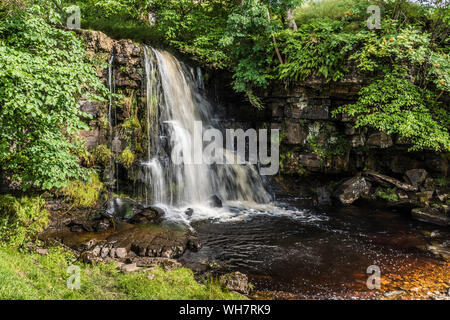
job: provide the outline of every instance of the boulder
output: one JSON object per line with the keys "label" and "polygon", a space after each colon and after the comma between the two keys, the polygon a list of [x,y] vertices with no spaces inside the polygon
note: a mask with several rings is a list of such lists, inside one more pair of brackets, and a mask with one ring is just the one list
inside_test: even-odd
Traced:
{"label": "boulder", "polygon": [[185,214],[190,217],[191,215],[192,217],[193,212],[194,212],[192,208],[188,208],[187,210],[186,208]]}
{"label": "boulder", "polygon": [[428,174],[426,170],[422,169],[411,169],[405,172],[405,180],[411,184],[412,185],[417,187],[421,185],[426,179]]}
{"label": "boulder", "polygon": [[123,259],[127,257],[127,252],[126,248],[116,248],[115,250],[115,254],[117,258],[122,259]]}
{"label": "boulder", "polygon": [[416,208],[411,211],[412,217],[413,219],[442,226],[446,226],[450,225],[450,217],[447,216],[435,208]]}
{"label": "boulder", "polygon": [[216,195],[212,195],[208,200],[209,205],[216,208],[220,208],[224,205],[222,205],[222,200]]}
{"label": "boulder", "polygon": [[128,222],[132,224],[150,223],[154,223],[159,222],[162,217],[165,213],[161,208],[160,208],[152,206],[139,210],[137,210],[134,216],[129,219]]}
{"label": "boulder", "polygon": [[234,273],[230,273],[220,276],[219,281],[221,285],[231,291],[235,291],[243,294],[247,294],[249,293],[249,289],[248,278],[245,274],[238,272],[232,272]]}
{"label": "boulder", "polygon": [[405,191],[411,192],[412,191],[417,191],[418,189],[417,187],[400,181],[391,177],[372,171],[365,171],[364,175],[379,183],[383,185],[389,185],[389,184],[394,186]]}
{"label": "boulder", "polygon": [[341,184],[335,193],[335,197],[343,204],[351,204],[360,198],[360,197],[369,193],[371,185],[364,177],[354,177],[347,180]]}

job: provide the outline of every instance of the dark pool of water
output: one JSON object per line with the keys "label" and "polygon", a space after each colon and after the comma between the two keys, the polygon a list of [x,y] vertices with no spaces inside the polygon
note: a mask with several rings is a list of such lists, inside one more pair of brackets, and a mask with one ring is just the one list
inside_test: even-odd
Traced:
{"label": "dark pool of water", "polygon": [[[257,215],[245,221],[218,223],[204,221],[193,225],[204,246],[199,252],[185,254],[182,259],[185,264],[199,267],[204,261],[224,263],[231,270],[238,270],[250,275],[250,279],[256,290],[265,290],[287,292],[294,298],[334,298],[352,296],[356,291],[367,292],[366,281],[369,275],[365,272],[370,265],[378,265],[382,272],[394,273],[406,265],[427,258],[427,254],[417,248],[428,242],[423,232],[436,230],[435,227],[414,222],[407,216],[394,212],[367,207],[363,208],[351,206],[346,208],[308,209],[308,216],[315,216],[319,219],[302,219],[297,217]],[[286,205],[295,206],[297,201],[291,200]]]}

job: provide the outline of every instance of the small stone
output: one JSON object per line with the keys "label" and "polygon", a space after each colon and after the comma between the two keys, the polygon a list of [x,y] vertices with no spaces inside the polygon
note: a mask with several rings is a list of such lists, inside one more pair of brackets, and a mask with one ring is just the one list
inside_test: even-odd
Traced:
{"label": "small stone", "polygon": [[36,251],[39,255],[46,255],[48,254],[48,250],[43,248],[37,248]]}
{"label": "small stone", "polygon": [[155,275],[151,273],[150,273],[148,274],[147,275],[147,279],[152,280],[155,278]]}
{"label": "small stone", "polygon": [[134,272],[140,270],[140,267],[137,266],[136,263],[130,263],[132,264],[128,264],[122,265],[121,270],[124,272]]}
{"label": "small stone", "polygon": [[109,251],[110,251],[108,247],[103,247],[101,250],[100,256],[103,258],[104,258],[108,255]]}
{"label": "small stone", "polygon": [[249,293],[248,277],[244,274],[239,272],[232,272],[234,273],[230,273],[220,276],[219,281],[224,287],[231,291],[235,291],[240,293],[247,294]]}
{"label": "small stone", "polygon": [[97,247],[96,245],[92,251],[91,251],[94,256],[99,256],[101,251],[101,247],[97,245]]}
{"label": "small stone", "polygon": [[127,257],[127,252],[126,248],[117,248],[115,249],[115,253],[117,257],[118,258],[123,259]]}
{"label": "small stone", "polygon": [[438,199],[442,202],[445,202],[449,197],[449,193],[442,190],[436,190],[436,195]]}

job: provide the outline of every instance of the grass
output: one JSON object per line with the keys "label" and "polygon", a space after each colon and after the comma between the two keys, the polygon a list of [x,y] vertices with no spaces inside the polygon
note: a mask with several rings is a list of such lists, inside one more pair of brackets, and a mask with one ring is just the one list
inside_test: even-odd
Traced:
{"label": "grass", "polygon": [[161,269],[157,269],[151,272],[155,277],[151,280],[147,277],[149,273],[124,274],[119,271],[111,264],[86,265],[79,263],[74,263],[81,268],[81,285],[79,290],[67,288],[67,279],[72,275],[66,272],[68,267],[73,263],[74,256],[60,248],[50,248],[48,255],[40,255],[33,253],[25,253],[3,245],[0,249],[0,300],[7,300],[19,299],[24,300],[34,299],[43,300],[87,300],[100,299],[104,300],[117,299],[202,299],[206,300],[221,299],[245,299],[241,295],[222,289],[218,283],[214,281],[202,284],[195,281],[192,271],[185,268],[181,268],[168,272]]}

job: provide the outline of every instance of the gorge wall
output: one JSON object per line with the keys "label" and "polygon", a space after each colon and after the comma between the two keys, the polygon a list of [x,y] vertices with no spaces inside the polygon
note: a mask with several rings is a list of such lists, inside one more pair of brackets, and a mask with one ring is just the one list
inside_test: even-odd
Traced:
{"label": "gorge wall", "polygon": [[[328,82],[317,77],[288,87],[274,87],[267,90],[263,101],[266,108],[257,110],[246,102],[245,98],[234,93],[231,88],[231,77],[224,72],[203,70],[205,89],[204,93],[212,101],[217,116],[225,128],[269,128],[280,129],[281,144],[280,153],[280,173],[289,175],[326,174],[352,175],[365,169],[369,169],[396,176],[402,176],[408,169],[421,168],[438,176],[448,176],[448,160],[446,156],[429,151],[417,152],[408,152],[408,145],[396,136],[391,136],[365,128],[354,129],[351,122],[344,118],[333,118],[332,111],[341,105],[354,102],[357,98],[357,93],[369,80],[356,75],[350,76],[336,83]],[[120,182],[119,191],[131,191],[138,186],[142,174],[139,160],[145,159],[148,152],[148,127],[146,101],[144,55],[143,45],[127,40],[113,40],[101,32],[87,31],[80,31],[80,35],[85,39],[89,55],[104,64],[98,68],[98,74],[108,86],[109,75],[113,91],[123,96],[119,99],[115,98],[110,102],[94,102],[81,101],[81,109],[93,116],[89,123],[93,130],[81,132],[89,152],[85,159],[85,165],[101,167],[104,181],[113,181],[113,174]],[[114,55],[111,71],[106,65]]]}

